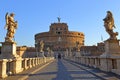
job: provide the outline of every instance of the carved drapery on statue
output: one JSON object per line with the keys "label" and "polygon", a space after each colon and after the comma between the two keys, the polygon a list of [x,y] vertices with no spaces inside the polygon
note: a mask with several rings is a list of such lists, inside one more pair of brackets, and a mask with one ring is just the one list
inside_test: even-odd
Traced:
{"label": "carved drapery on statue", "polygon": [[5,42],[15,42],[13,40],[15,32],[17,28],[17,21],[14,21],[14,13],[10,13],[10,16],[7,12],[5,18],[6,19],[6,23],[5,28],[7,29],[7,33],[5,38]]}
{"label": "carved drapery on statue", "polygon": [[117,37],[116,37],[118,34],[118,32],[114,32],[113,29],[114,28],[115,28],[114,20],[111,12],[109,11],[107,11],[107,15],[106,16],[103,20],[104,22],[104,26],[106,30],[106,31],[110,36],[109,40],[110,39],[117,39]]}
{"label": "carved drapery on statue", "polygon": [[39,44],[39,48],[40,52],[43,52],[44,47],[44,43],[42,39]]}
{"label": "carved drapery on statue", "polygon": [[80,45],[79,41],[76,41],[76,51],[80,51],[79,46]]}

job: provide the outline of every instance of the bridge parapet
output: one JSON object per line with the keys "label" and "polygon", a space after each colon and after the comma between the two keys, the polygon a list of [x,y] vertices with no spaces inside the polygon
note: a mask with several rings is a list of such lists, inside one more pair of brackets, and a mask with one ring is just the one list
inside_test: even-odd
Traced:
{"label": "bridge parapet", "polygon": [[34,67],[38,65],[43,65],[48,62],[52,60],[54,60],[54,58],[52,57],[39,57],[35,58],[25,58],[11,59],[0,59],[0,78],[4,78],[10,75],[15,74],[16,74],[30,68]]}
{"label": "bridge parapet", "polygon": [[104,71],[108,72],[112,72],[116,74],[120,75],[120,57],[107,57],[93,56],[82,56],[80,57],[66,58],[67,59],[81,64],[92,67],[97,68]]}

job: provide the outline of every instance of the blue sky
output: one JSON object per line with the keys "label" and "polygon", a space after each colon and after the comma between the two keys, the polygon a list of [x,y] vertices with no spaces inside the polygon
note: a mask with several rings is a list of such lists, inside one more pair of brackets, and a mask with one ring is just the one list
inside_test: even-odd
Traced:
{"label": "blue sky", "polygon": [[[0,0],[0,42],[3,42],[6,34],[6,30],[4,29],[5,23],[5,16],[6,12],[10,12],[8,13],[14,12],[15,14],[15,20],[19,21],[18,22],[18,28],[15,35],[15,40],[19,46],[25,45],[30,46],[34,46],[34,41],[35,43],[34,36],[37,33],[49,31],[49,27],[51,23],[57,22],[57,17],[60,16],[61,18],[61,22],[64,22],[68,24],[70,32],[71,31],[75,31],[84,32],[85,36],[85,45],[94,45],[99,42],[101,41],[101,34],[104,40],[106,40],[109,36],[106,32],[103,25],[103,17],[104,19],[106,15],[106,11],[110,10],[113,14],[113,15],[115,22],[116,28],[114,31],[120,32],[120,5],[119,7],[120,0],[78,0]],[[120,36],[117,37],[120,38]]]}

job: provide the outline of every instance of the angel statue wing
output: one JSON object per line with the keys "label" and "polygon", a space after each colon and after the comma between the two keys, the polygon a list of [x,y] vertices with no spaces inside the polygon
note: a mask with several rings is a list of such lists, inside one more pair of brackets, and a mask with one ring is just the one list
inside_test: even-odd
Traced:
{"label": "angel statue wing", "polygon": [[7,27],[8,23],[8,11],[5,16],[6,24],[4,28],[7,29],[8,25]]}

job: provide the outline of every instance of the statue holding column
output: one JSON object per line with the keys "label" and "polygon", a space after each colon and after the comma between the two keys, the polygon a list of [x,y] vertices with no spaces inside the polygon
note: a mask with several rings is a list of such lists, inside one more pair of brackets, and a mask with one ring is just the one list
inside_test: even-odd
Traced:
{"label": "statue holding column", "polygon": [[16,14],[12,13],[9,13],[11,14],[6,13],[5,17],[6,21],[5,29],[7,29],[7,33],[5,38],[5,42],[15,42],[13,40],[15,32],[17,28],[18,23],[16,23],[18,22],[14,20],[14,15]]}
{"label": "statue holding column", "polygon": [[107,11],[107,15],[106,16],[103,20],[104,22],[104,26],[106,30],[106,31],[110,36],[109,40],[110,39],[118,39],[116,37],[118,34],[118,32],[114,32],[113,29],[114,27],[115,29],[114,19],[112,13],[109,11]]}

